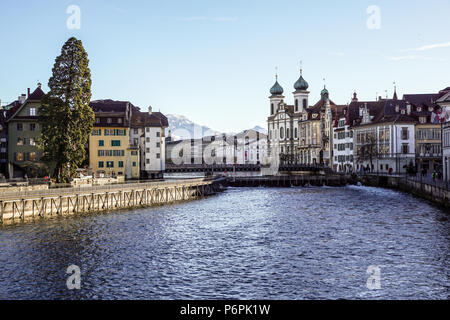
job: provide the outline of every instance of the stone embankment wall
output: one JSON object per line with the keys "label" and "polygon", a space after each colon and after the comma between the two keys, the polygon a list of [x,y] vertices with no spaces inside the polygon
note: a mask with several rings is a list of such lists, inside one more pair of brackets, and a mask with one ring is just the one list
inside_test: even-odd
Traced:
{"label": "stone embankment wall", "polygon": [[361,184],[379,187],[384,187],[396,189],[413,194],[414,195],[433,202],[446,208],[450,208],[450,189],[442,184],[435,184],[423,182],[403,176],[387,176],[367,175],[363,175],[358,178]]}

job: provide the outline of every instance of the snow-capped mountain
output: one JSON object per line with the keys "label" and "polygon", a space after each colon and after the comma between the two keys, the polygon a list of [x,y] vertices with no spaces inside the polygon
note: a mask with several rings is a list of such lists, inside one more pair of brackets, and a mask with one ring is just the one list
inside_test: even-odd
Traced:
{"label": "snow-capped mountain", "polygon": [[[174,114],[165,115],[167,116],[169,122],[169,126],[166,130],[166,137],[168,137],[170,132],[173,141],[192,138],[196,139],[201,138],[205,136],[217,135],[221,135],[222,133],[205,126],[200,125],[190,120],[186,117],[182,115]],[[257,126],[249,130],[254,130],[267,135],[267,130],[257,125]],[[226,135],[229,136],[235,135],[237,133],[231,132],[227,132]],[[244,129],[241,133],[245,131]]]}
{"label": "snow-capped mountain", "polygon": [[252,130],[262,133],[266,135],[268,134],[268,133],[267,129],[261,127],[257,125],[255,127],[250,130]]}
{"label": "snow-capped mountain", "polygon": [[211,135],[216,135],[220,133],[208,127],[197,124],[193,122],[183,115],[173,114],[166,115],[169,122],[169,126],[166,130],[166,137],[167,137],[170,129],[171,135],[173,140],[188,139],[192,138],[196,139]]}

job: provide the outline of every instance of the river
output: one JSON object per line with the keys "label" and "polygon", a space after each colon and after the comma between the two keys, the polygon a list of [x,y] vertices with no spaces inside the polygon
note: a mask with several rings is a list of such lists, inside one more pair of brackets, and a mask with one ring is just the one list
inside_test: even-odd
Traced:
{"label": "river", "polygon": [[[226,192],[204,199],[164,206],[100,214],[89,214],[40,220],[26,223],[0,227],[0,299],[300,299],[448,299],[450,295],[450,227],[449,214],[427,202],[397,191],[368,187],[349,186],[338,188],[325,187],[297,188],[230,188]],[[66,284],[68,265],[78,265],[81,271],[81,290],[68,290]],[[369,266],[378,267],[380,288],[372,291],[366,286]]]}

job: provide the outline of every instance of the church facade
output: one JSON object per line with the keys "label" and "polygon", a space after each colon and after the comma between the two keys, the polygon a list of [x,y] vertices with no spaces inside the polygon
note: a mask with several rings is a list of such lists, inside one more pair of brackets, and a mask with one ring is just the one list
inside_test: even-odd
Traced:
{"label": "church facade", "polygon": [[329,93],[325,86],[322,91],[320,100],[312,106],[309,105],[309,97],[308,84],[303,77],[301,69],[299,79],[295,82],[293,95],[294,101],[294,105],[288,105],[285,101],[284,90],[278,82],[278,76],[276,76],[276,81],[270,90],[270,114],[268,118],[268,141],[269,157],[278,161],[283,164],[322,165],[332,167],[333,158],[332,153],[332,141],[333,115],[337,107],[329,98]]}

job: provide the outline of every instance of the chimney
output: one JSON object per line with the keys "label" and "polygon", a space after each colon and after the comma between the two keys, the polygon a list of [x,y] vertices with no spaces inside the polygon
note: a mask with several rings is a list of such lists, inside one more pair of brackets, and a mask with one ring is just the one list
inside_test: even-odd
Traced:
{"label": "chimney", "polygon": [[357,102],[358,101],[357,94],[358,93],[354,92],[352,102]]}
{"label": "chimney", "polygon": [[40,82],[37,84],[38,88],[41,88],[42,84]]}
{"label": "chimney", "polygon": [[152,113],[152,107],[150,106],[149,105],[148,110],[149,115],[153,114]]}
{"label": "chimney", "polygon": [[26,94],[22,94],[22,95],[18,97],[19,102],[22,104],[25,102],[26,98]]}
{"label": "chimney", "polygon": [[30,95],[30,88],[27,88],[27,97],[31,96]]}

